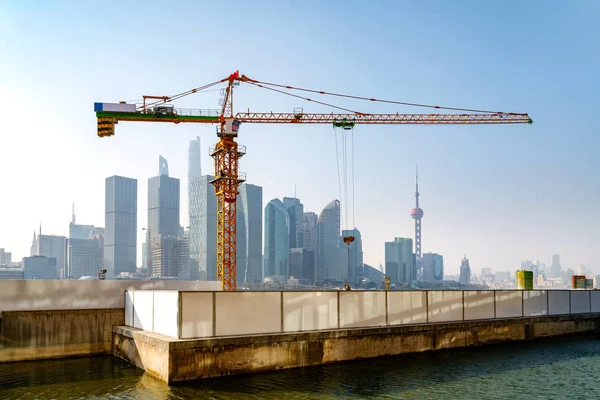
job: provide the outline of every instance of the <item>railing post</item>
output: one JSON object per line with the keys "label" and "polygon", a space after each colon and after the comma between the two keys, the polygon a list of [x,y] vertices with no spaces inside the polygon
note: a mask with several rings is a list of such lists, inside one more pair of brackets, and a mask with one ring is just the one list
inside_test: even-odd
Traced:
{"label": "railing post", "polygon": [[550,315],[549,302],[549,292],[547,289],[546,291],[547,304],[546,315],[548,316]]}
{"label": "railing post", "polygon": [[494,312],[494,319],[498,318],[497,317],[496,304],[496,290],[493,290],[493,296]]}
{"label": "railing post", "polygon": [[524,295],[525,291],[523,290],[521,291],[522,295],[522,315],[520,316],[524,317],[525,316],[524,313],[524,297],[525,297]]}
{"label": "railing post", "polygon": [[337,328],[340,329],[340,292],[338,289],[337,294]]}
{"label": "railing post", "polygon": [[283,334],[284,330],[284,298],[283,291],[281,291],[280,294],[280,330]]}
{"label": "railing post", "polygon": [[[388,295],[388,291],[386,289],[385,294],[385,310],[386,322],[386,326],[389,326],[389,307],[388,303],[389,299]],[[590,309],[591,311],[591,306]]]}
{"label": "railing post", "polygon": [[182,293],[181,291],[177,291],[178,295],[178,306],[177,327],[177,333],[178,339],[181,339],[182,331]]}
{"label": "railing post", "polygon": [[465,319],[465,292],[463,289],[462,294],[462,321],[466,320]]}
{"label": "railing post", "polygon": [[427,290],[425,291],[425,295],[426,315],[426,323],[429,323],[429,297],[428,295],[429,291]]}
{"label": "railing post", "polygon": [[212,332],[213,330],[212,336],[216,336],[216,293],[214,290],[212,293]]}
{"label": "railing post", "polygon": [[572,290],[568,290],[569,296],[569,315],[573,314],[572,313],[572,298],[571,293],[572,295]]}

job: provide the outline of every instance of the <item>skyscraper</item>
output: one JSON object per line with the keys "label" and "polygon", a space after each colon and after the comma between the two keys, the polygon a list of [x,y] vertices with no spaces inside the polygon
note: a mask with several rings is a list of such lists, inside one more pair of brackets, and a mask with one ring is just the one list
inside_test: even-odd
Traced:
{"label": "skyscraper", "polygon": [[461,262],[459,283],[463,284],[464,285],[468,285],[470,284],[471,272],[469,262],[465,255],[462,261]]}
{"label": "skyscraper", "polygon": [[412,251],[413,246],[411,238],[395,238],[393,242],[385,242],[385,273],[390,279],[390,283],[401,284],[410,284],[415,278],[415,268],[414,264],[415,258]]}
{"label": "skyscraper", "polygon": [[84,276],[95,276],[99,273],[103,266],[103,238],[100,236],[90,239],[75,239],[69,238],[67,241],[67,253],[66,276],[71,278],[78,279]]}
{"label": "skyscraper", "polygon": [[54,258],[56,261],[57,277],[64,276],[64,272],[66,264],[66,242],[67,238],[63,236],[49,235],[44,235],[40,233],[37,237],[36,241],[37,247],[34,255],[43,256],[50,258]]}
{"label": "skyscraper", "polygon": [[106,277],[110,279],[122,273],[136,273],[137,233],[137,180],[119,176],[107,177],[105,183],[105,219],[104,252],[104,267],[107,271]]}
{"label": "skyscraper", "polygon": [[434,253],[427,253],[423,255],[422,264],[422,281],[426,282],[430,282],[439,281],[443,280],[443,258],[441,255]]}
{"label": "skyscraper", "polygon": [[560,255],[558,254],[553,254],[552,257],[552,263],[550,268],[552,277],[561,277],[562,275],[562,269],[560,263]]}
{"label": "skyscraper", "polygon": [[[190,226],[190,239],[197,237],[198,243],[198,250],[196,254],[191,254],[191,258],[198,257],[198,270],[197,275],[199,280],[215,281],[217,279],[216,268],[216,247],[217,231],[216,233],[217,217],[216,213],[217,201],[214,186],[210,182],[215,178],[211,175],[203,175],[197,182],[197,189],[199,201],[198,206],[198,219],[195,233]],[[190,249],[192,248],[190,243]]]}
{"label": "skyscraper", "polygon": [[341,249],[340,212],[340,204],[339,200],[334,200],[327,204],[319,215],[317,223],[317,240],[318,244],[317,259],[317,264],[315,280],[318,282],[322,282],[326,280],[336,282],[346,282],[348,278],[348,254],[347,249]]}
{"label": "skyscraper", "polygon": [[148,228],[150,241],[149,262],[153,276],[172,276],[177,270],[176,264],[177,256],[177,240],[180,235],[180,183],[179,179],[168,177],[168,163],[163,157],[159,155],[159,175],[148,180]]}
{"label": "skyscraper", "polygon": [[304,215],[303,205],[298,198],[283,197],[283,203],[288,212],[290,220],[290,240],[289,238],[290,248],[302,248],[304,244],[304,228],[303,213]]}
{"label": "skyscraper", "polygon": [[201,246],[200,241],[200,220],[201,218],[200,213],[202,196],[200,192],[202,175],[201,174],[201,157],[200,138],[196,136],[196,139],[189,142],[188,155],[188,206],[190,234],[189,242],[190,252],[190,279],[195,280],[200,280],[199,266],[200,264],[200,250]]}
{"label": "skyscraper", "polygon": [[263,246],[262,242],[263,234],[263,217],[262,196],[263,190],[260,186],[244,183],[239,186],[239,192],[237,200],[237,261],[236,278],[238,283],[249,282],[257,283],[262,282],[263,264],[262,256]]}
{"label": "skyscraper", "polygon": [[317,227],[318,217],[316,213],[312,212],[305,212],[303,216],[303,248],[313,251],[316,255],[317,249],[317,238],[318,234]]}
{"label": "skyscraper", "polygon": [[421,221],[424,215],[424,211],[419,207],[419,195],[420,197],[418,186],[418,167],[417,165],[416,178],[416,189],[415,196],[416,204],[415,208],[411,212],[411,216],[415,221],[415,237],[414,239],[415,251],[414,251],[416,259],[417,265],[417,274],[420,279],[422,279],[423,272],[422,269],[422,259],[421,236]]}
{"label": "skyscraper", "polygon": [[280,199],[273,199],[266,205],[264,217],[265,221],[264,226],[265,237],[264,242],[264,277],[276,277],[281,280],[289,278],[289,244],[290,224],[288,211]]}
{"label": "skyscraper", "polygon": [[342,248],[347,248],[349,252],[348,263],[348,281],[351,283],[357,283],[363,278],[363,258],[362,239],[360,231],[356,228],[352,230],[342,230],[342,237],[353,236],[355,240],[348,245],[344,244],[343,243]]}

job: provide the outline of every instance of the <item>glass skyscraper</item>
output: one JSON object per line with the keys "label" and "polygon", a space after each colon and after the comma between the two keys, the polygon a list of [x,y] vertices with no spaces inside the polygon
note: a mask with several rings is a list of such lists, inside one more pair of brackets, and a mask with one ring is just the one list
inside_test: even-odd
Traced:
{"label": "glass skyscraper", "polygon": [[236,277],[238,284],[245,282],[251,282],[255,283],[262,282],[262,268],[263,263],[262,256],[262,230],[263,218],[262,195],[262,187],[246,183],[239,186],[239,194],[237,198],[237,262]]}
{"label": "glass skyscraper", "polygon": [[201,155],[200,138],[196,136],[196,139],[189,142],[188,153],[188,204],[190,235],[189,239],[190,257],[190,278],[193,280],[200,280],[201,239],[200,234],[201,228],[200,223],[201,217],[200,213],[201,207],[201,182],[202,178],[201,171]]}
{"label": "glass skyscraper", "polygon": [[362,239],[360,231],[356,228],[352,230],[342,230],[342,237],[354,236],[354,241],[349,244],[342,243],[342,247],[349,251],[348,272],[348,281],[352,283],[358,283],[363,276],[363,258]]}
{"label": "glass skyscraper", "polygon": [[106,177],[105,188],[105,224],[104,247],[104,267],[107,271],[107,278],[111,278],[122,273],[136,273],[137,227],[137,180],[118,176]]}
{"label": "glass skyscraper", "polygon": [[341,241],[340,230],[341,226],[340,215],[340,204],[339,200],[333,200],[322,210],[318,218],[317,227],[317,240],[318,244],[317,259],[317,264],[315,280],[322,283],[325,280],[337,282],[346,282],[348,278],[348,250],[341,248]]}
{"label": "glass skyscraper", "polygon": [[395,238],[393,242],[385,242],[385,273],[390,279],[390,283],[401,284],[410,283],[416,279],[415,258],[413,252],[413,240],[410,238]]}
{"label": "glass skyscraper", "polygon": [[269,202],[265,208],[264,223],[265,238],[264,243],[264,277],[275,277],[280,280],[287,280],[288,276],[289,260],[289,238],[290,228],[289,215],[288,211],[280,199],[274,199]]}
{"label": "glass skyscraper", "polygon": [[[196,228],[190,227],[190,241],[193,235],[197,235],[198,245],[197,257],[198,261],[198,279],[203,280],[216,281],[216,243],[217,235],[216,231],[217,219],[216,213],[217,199],[215,195],[214,187],[210,182],[215,178],[210,175],[205,175],[196,181],[198,197],[198,217]],[[191,258],[194,259],[194,254],[191,254]],[[197,229],[195,234],[194,229]]]}
{"label": "glass skyscraper", "polygon": [[302,248],[304,244],[304,224],[303,218],[304,212],[303,205],[298,198],[283,197],[283,203],[288,211],[290,220],[290,238],[289,240],[290,248]]}

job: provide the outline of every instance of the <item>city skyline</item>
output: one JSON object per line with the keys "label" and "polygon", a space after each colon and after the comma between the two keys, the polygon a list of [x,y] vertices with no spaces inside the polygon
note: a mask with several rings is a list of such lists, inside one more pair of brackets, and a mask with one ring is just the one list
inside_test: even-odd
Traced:
{"label": "city skyline", "polygon": [[[421,205],[427,213],[422,251],[443,254],[446,273],[455,275],[465,252],[474,271],[490,266],[494,271],[518,268],[523,259],[540,258],[548,262],[552,253],[559,253],[564,268],[575,268],[581,263],[598,272],[594,245],[600,241],[600,191],[595,174],[599,167],[595,149],[599,143],[592,117],[598,60],[589,50],[600,40],[594,18],[600,6],[590,1],[555,8],[521,3],[517,14],[508,7],[490,12],[491,6],[482,3],[462,10],[440,1],[433,7],[412,3],[390,6],[390,11],[380,16],[366,3],[343,9],[327,4],[315,15],[304,10],[286,14],[282,5],[272,5],[264,13],[254,9],[231,31],[223,32],[219,40],[236,42],[239,32],[271,40],[271,45],[231,50],[209,48],[189,54],[191,38],[213,37],[219,26],[215,20],[196,25],[192,17],[200,12],[218,15],[244,3],[191,5],[183,16],[157,9],[146,9],[147,18],[129,22],[126,16],[140,11],[134,5],[124,4],[118,16],[83,3],[77,7],[58,1],[35,10],[24,2],[0,5],[3,62],[0,66],[0,83],[3,89],[0,107],[11,115],[2,124],[0,168],[3,174],[0,243],[17,260],[29,254],[29,239],[41,221],[47,233],[66,236],[71,201],[76,203],[81,222],[103,226],[104,214],[102,187],[105,178],[116,174],[138,179],[138,210],[146,210],[147,179],[155,167],[155,154],[163,154],[170,162],[170,175],[182,179],[181,198],[187,199],[185,143],[199,136],[202,142],[202,170],[213,173],[208,148],[217,141],[213,126],[119,123],[115,137],[98,139],[92,102],[138,99],[143,95],[168,95],[219,79],[237,70],[253,78],[302,87],[402,101],[530,113],[535,123],[530,126],[356,126],[356,227],[362,233],[365,264],[376,266],[384,262],[383,243],[397,237],[413,237],[414,221],[406,215],[414,206],[414,165],[419,162]],[[263,200],[294,195],[294,185],[305,210],[318,212],[338,195],[334,141],[331,126],[241,125],[238,142],[248,147],[239,169],[248,174],[248,182],[264,187]],[[236,110],[289,111],[302,106],[305,112],[332,111],[319,105],[260,92],[243,84],[236,88]],[[158,53],[154,46],[132,47],[124,38],[147,27],[149,20],[173,29],[147,33],[148,42],[170,41],[174,45]],[[326,43],[346,40],[366,50],[365,56],[352,62],[334,53]],[[219,91],[196,95],[177,106],[214,109],[218,107]],[[111,43],[111,57],[98,60],[90,32],[101,30],[105,43]],[[411,112],[408,108],[370,104],[358,112]],[[147,224],[145,213],[139,212],[137,235]],[[402,55],[389,51],[407,38],[405,50]],[[355,33],[346,32],[349,23],[362,27]],[[338,104],[353,110],[357,104],[347,100]],[[186,221],[187,203],[182,201],[181,218]],[[157,71],[169,71],[168,77],[157,79]],[[44,107],[30,107],[33,98]],[[264,24],[256,24],[254,18],[266,19]],[[39,59],[47,60],[40,70]]]}

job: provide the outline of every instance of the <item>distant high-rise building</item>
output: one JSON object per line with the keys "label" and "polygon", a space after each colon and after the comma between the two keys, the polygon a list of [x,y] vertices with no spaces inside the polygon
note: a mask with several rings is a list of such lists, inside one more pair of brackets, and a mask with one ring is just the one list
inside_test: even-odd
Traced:
{"label": "distant high-rise building", "polygon": [[263,264],[262,254],[263,248],[262,240],[263,236],[263,217],[262,196],[263,190],[260,186],[244,183],[239,186],[239,193],[237,199],[237,254],[236,279],[238,283],[249,282],[257,283],[262,282]]}
{"label": "distant high-rise building", "polygon": [[289,237],[290,248],[302,248],[304,244],[304,223],[303,218],[304,212],[303,205],[298,198],[283,197],[283,203],[289,214],[290,224],[290,239]]}
{"label": "distant high-rise building", "polygon": [[[211,175],[203,175],[197,182],[197,191],[199,199],[197,214],[198,221],[194,227],[190,226],[190,240],[197,240],[199,247],[196,253],[191,253],[192,260],[198,259],[198,269],[197,273],[192,269],[192,280],[196,275],[199,280],[204,280],[213,281],[217,280],[216,267],[216,263],[217,217],[216,213],[217,203],[214,186],[210,182],[215,178]],[[194,261],[192,261],[192,267],[194,268]],[[192,249],[191,243],[189,248]]]}
{"label": "distant high-rise building", "polygon": [[201,217],[200,213],[202,200],[201,187],[201,182],[202,178],[201,171],[201,155],[200,138],[196,136],[196,139],[189,142],[188,155],[188,205],[190,237],[190,278],[193,280],[200,280],[200,255],[201,243],[200,233],[201,229],[200,224]]}
{"label": "distant high-rise building", "polygon": [[385,242],[385,274],[390,278],[390,282],[396,284],[409,284],[416,278],[415,259],[412,249],[413,248],[412,239],[408,238],[395,238],[393,242]]}
{"label": "distant high-rise building", "polygon": [[347,245],[343,244],[341,249],[345,248],[349,251],[348,258],[348,282],[353,283],[357,283],[363,278],[363,258],[362,239],[360,231],[356,228],[352,230],[342,230],[342,237],[354,236],[354,241]]}
{"label": "distant high-rise building", "polygon": [[264,217],[264,230],[265,234],[264,241],[264,277],[275,277],[286,280],[289,276],[289,244],[290,224],[288,211],[280,199],[274,199],[269,202],[265,208]]}
{"label": "distant high-rise building", "polygon": [[40,233],[37,237],[36,244],[38,245],[34,255],[43,256],[50,258],[54,258],[56,261],[57,277],[64,276],[64,270],[66,266],[66,242],[67,238],[63,236],[49,235],[44,235]]}
{"label": "distant high-rise building", "polygon": [[348,250],[341,248],[341,235],[340,204],[339,200],[333,200],[322,210],[319,216],[317,224],[317,243],[318,247],[317,256],[317,264],[315,280],[319,282],[329,281],[334,282],[348,282]]}
{"label": "distant high-rise building", "polygon": [[560,263],[560,255],[558,254],[553,254],[552,257],[552,263],[550,268],[551,272],[551,275],[556,278],[562,276],[562,269]]}
{"label": "distant high-rise building", "polygon": [[469,261],[466,257],[466,254],[461,262],[459,283],[463,284],[464,285],[468,285],[470,284],[471,276],[471,270],[469,265]]}
{"label": "distant high-rise building", "polygon": [[415,251],[414,251],[416,258],[418,273],[419,276],[422,277],[422,254],[421,233],[422,235],[421,226],[421,221],[424,215],[424,211],[419,207],[419,195],[420,197],[418,186],[418,168],[417,166],[416,179],[416,188],[415,197],[416,203],[415,207],[411,212],[411,216],[415,221],[415,236],[414,241]]}
{"label": "distant high-rise building", "polygon": [[119,176],[107,177],[105,183],[105,204],[104,267],[107,271],[106,277],[110,279],[122,273],[136,273],[137,239],[137,180]]}
{"label": "distant high-rise building", "polygon": [[443,281],[443,256],[435,253],[424,253],[422,261],[422,280],[426,282]]}
{"label": "distant high-rise building", "polygon": [[180,228],[180,183],[179,179],[168,176],[168,167],[164,158],[160,157],[160,175],[149,179],[148,182],[148,227],[151,237],[164,236],[178,236]]}
{"label": "distant high-rise building", "polygon": [[54,258],[50,258],[42,256],[23,257],[23,267],[24,279],[57,279],[57,260]]}
{"label": "distant high-rise building", "polygon": [[79,279],[83,276],[96,276],[103,267],[103,238],[101,236],[91,239],[67,239],[67,259],[65,276],[71,278]]}
{"label": "distant high-rise building", "polygon": [[[149,252],[152,277],[174,277],[179,276],[179,267],[177,263],[179,257],[177,252],[179,239],[181,235],[180,214],[180,180],[168,176],[168,163],[163,157],[159,155],[159,175],[148,180],[148,227],[151,251]],[[155,255],[160,258],[155,260]]]}
{"label": "distant high-rise building", "polygon": [[302,248],[291,248],[289,254],[289,276],[300,280],[304,284],[312,284],[314,281],[314,255],[313,251]]}
{"label": "distant high-rise building", "polygon": [[4,248],[0,248],[0,265],[7,265],[11,264],[12,261],[11,260],[12,256],[10,252],[6,252]]}
{"label": "distant high-rise building", "polygon": [[302,247],[308,250],[312,250],[316,255],[317,249],[317,241],[318,234],[317,227],[318,217],[316,213],[312,212],[305,212],[303,215],[303,245]]}
{"label": "distant high-rise building", "polygon": [[[32,256],[37,255],[38,243],[36,232],[34,230],[32,243],[30,249],[30,256]],[[40,226],[40,231],[41,229],[41,224]]]}
{"label": "distant high-rise building", "polygon": [[[77,224],[76,221],[75,206],[73,203],[72,208],[72,219],[69,225],[69,239],[78,239],[87,240],[93,238],[94,234],[94,225],[87,225]],[[40,226],[40,236],[41,234],[41,224]],[[38,240],[39,243],[39,237]]]}

